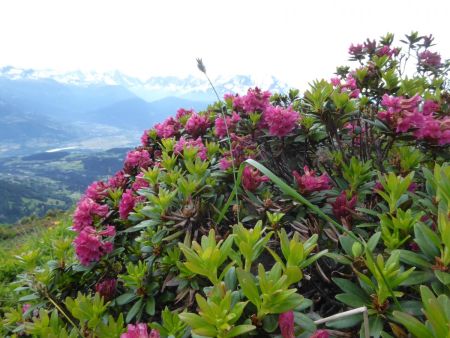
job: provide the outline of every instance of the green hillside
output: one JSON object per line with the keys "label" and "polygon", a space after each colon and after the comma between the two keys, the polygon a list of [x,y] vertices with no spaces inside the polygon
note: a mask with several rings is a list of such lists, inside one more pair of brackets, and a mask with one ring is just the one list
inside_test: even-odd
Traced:
{"label": "green hillside", "polygon": [[[58,250],[58,245],[65,245],[70,247],[73,236],[73,232],[69,229],[71,222],[71,217],[69,212],[55,211],[57,212],[49,212],[43,218],[31,217],[23,219],[21,223],[13,225],[0,225],[0,257],[2,257],[2,261],[0,265],[0,317],[3,316],[2,308],[16,305],[21,293],[14,292],[17,286],[13,283],[16,279],[18,275],[28,269],[29,264],[41,263],[46,262],[52,259],[56,250]],[[23,256],[23,260],[17,258],[17,256]],[[0,333],[2,323],[0,321]]]}
{"label": "green hillside", "polygon": [[65,210],[72,207],[81,194],[92,181],[111,175],[122,167],[123,159],[126,149],[117,148],[99,152],[68,152],[40,153],[28,156],[7,158],[0,162],[0,205],[0,223],[12,223],[18,221],[20,218],[34,214],[42,217],[48,210],[57,209]]}

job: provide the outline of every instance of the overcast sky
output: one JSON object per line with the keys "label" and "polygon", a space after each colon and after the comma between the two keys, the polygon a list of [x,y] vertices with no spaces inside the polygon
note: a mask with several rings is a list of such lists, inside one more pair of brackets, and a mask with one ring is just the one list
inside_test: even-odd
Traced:
{"label": "overcast sky", "polygon": [[446,58],[450,57],[450,27],[448,21],[450,1],[440,0],[369,0],[253,1],[247,0],[163,1],[112,1],[87,0],[65,1],[34,0],[30,1],[12,0],[1,0],[0,5],[0,65],[12,65],[17,67],[46,68],[61,70],[90,70],[105,71],[117,69],[134,76],[171,75],[184,76],[192,73],[196,74],[195,57],[202,57],[210,75],[252,74],[258,76],[272,75],[298,87],[318,77],[330,78],[337,65],[343,64],[347,58],[347,50],[350,43],[363,41],[366,37],[377,38],[388,31],[395,33],[397,37],[416,29],[423,34],[434,34],[438,44],[435,48]]}

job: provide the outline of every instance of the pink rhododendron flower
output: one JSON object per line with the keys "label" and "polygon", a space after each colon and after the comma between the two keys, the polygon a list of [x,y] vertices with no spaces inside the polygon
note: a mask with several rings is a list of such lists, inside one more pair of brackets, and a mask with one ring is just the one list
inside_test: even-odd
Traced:
{"label": "pink rhododendron flower", "polygon": [[106,197],[108,196],[108,191],[109,187],[105,182],[101,181],[97,181],[90,184],[86,190],[85,195],[85,196],[95,201],[100,201]]}
{"label": "pink rhododendron flower", "polygon": [[117,280],[112,278],[108,278],[110,279],[105,279],[95,285],[95,289],[97,293],[98,293],[103,297],[104,297],[105,301],[108,301],[114,298],[116,292]]}
{"label": "pink rhododendron flower", "polygon": [[179,120],[186,116],[190,115],[194,113],[194,110],[192,109],[187,110],[182,108],[180,108],[179,110],[178,108],[176,115],[176,119]]}
{"label": "pink rhododendron flower", "polygon": [[169,138],[175,136],[178,132],[181,127],[180,123],[172,117],[167,118],[164,122],[156,124],[154,127],[157,133],[158,137],[163,138]]}
{"label": "pink rhododendron flower", "polygon": [[376,48],[376,41],[374,40],[370,41],[372,40],[367,39],[365,43],[364,41],[364,48],[366,52],[370,54],[374,53],[374,52]]}
{"label": "pink rhododendron flower", "polygon": [[441,60],[441,56],[437,53],[429,51],[429,50],[422,51],[424,52],[419,53],[419,63],[423,65],[423,66],[436,68],[442,65]]}
{"label": "pink rhododendron flower", "polygon": [[259,187],[262,182],[265,182],[269,180],[268,177],[264,176],[261,175],[258,169],[247,166],[246,166],[243,171],[242,180],[242,184],[245,189],[251,192],[253,192]]}
{"label": "pink rhododendron flower", "polygon": [[340,88],[342,92],[346,92],[348,93],[350,98],[356,98],[360,95],[360,91],[357,86],[356,80],[352,74],[349,74],[345,80],[345,84],[342,84],[340,79],[337,77],[335,77],[331,79],[331,83],[334,87],[339,88]]}
{"label": "pink rhododendron flower", "polygon": [[[239,122],[241,118],[240,117],[236,112],[233,112],[231,117],[229,116],[225,117],[225,119],[221,117],[219,117],[215,119],[215,135],[220,138],[224,138],[227,134],[226,125],[228,128],[228,132],[230,133],[234,131],[238,122]],[[225,122],[226,120],[226,124],[225,126]]]}
{"label": "pink rhododendron flower", "polygon": [[196,113],[193,113],[189,118],[185,126],[185,131],[193,137],[197,137],[205,134],[210,124],[208,117],[204,115],[200,115]]}
{"label": "pink rhododendron flower", "polygon": [[108,180],[108,185],[112,188],[121,188],[125,186],[127,182],[127,180],[123,171],[118,171],[117,173]]}
{"label": "pink rhododendron flower", "polygon": [[377,181],[375,184],[374,188],[372,189],[376,192],[377,190],[382,191],[384,191],[384,188],[380,181]]}
{"label": "pink rhododendron flower", "polygon": [[330,83],[335,87],[339,87],[341,84],[341,80],[337,77],[333,77],[332,79],[331,77]]}
{"label": "pink rhododendron flower", "polygon": [[149,187],[149,184],[147,180],[145,178],[144,180],[144,175],[143,173],[139,173],[136,177],[134,183],[132,184],[132,188],[134,191],[138,191],[140,189]]}
{"label": "pink rhododendron flower", "polygon": [[335,202],[331,203],[333,213],[336,218],[340,219],[344,218],[345,219],[350,219],[352,215],[352,211],[354,211],[356,206],[357,200],[357,196],[355,195],[349,200],[347,199],[347,195],[345,191],[344,191],[336,198]]}
{"label": "pink rhododendron flower", "polygon": [[148,151],[146,150],[135,150],[128,152],[128,153],[125,160],[124,169],[125,167],[125,172],[130,173],[133,169],[137,168],[141,168],[146,169],[152,164],[152,160],[150,159],[150,155]]}
{"label": "pink rhododendron flower", "polygon": [[410,242],[408,246],[409,250],[410,250],[414,252],[419,252],[420,250],[420,248],[417,243],[413,242],[411,242],[411,244]]}
{"label": "pink rhododendron flower", "polygon": [[122,195],[119,205],[119,214],[121,219],[127,219],[129,214],[134,208],[137,203],[138,202],[142,201],[144,197],[143,196],[135,197],[132,190],[131,189],[127,189]]}
{"label": "pink rhododendron flower", "polygon": [[232,151],[225,151],[222,158],[219,162],[219,166],[222,170],[226,170],[232,166],[232,161],[234,161],[236,168],[244,161],[250,158],[256,158],[258,151],[257,146],[251,135],[238,136],[232,132],[230,136],[231,142]]}
{"label": "pink rhododendron flower", "polygon": [[92,225],[94,216],[105,217],[109,210],[108,205],[100,205],[90,198],[84,197],[78,202],[77,207],[74,213],[73,218],[73,223],[72,227],[75,231],[79,232],[88,226]]}
{"label": "pink rhododendron flower", "polygon": [[174,148],[174,152],[177,154],[182,154],[185,148],[195,148],[198,150],[197,155],[200,159],[205,160],[207,159],[207,150],[202,141],[201,137],[196,138],[198,139],[193,140],[191,139],[187,140],[183,137],[181,137],[176,144]]}
{"label": "pink rhododendron flower", "polygon": [[386,45],[382,47],[377,51],[377,55],[380,56],[388,56],[389,58],[393,56],[398,54],[399,51],[395,49],[392,49],[388,46]]}
{"label": "pink rhododendron flower", "polygon": [[25,303],[22,307],[22,314],[24,314],[31,308],[31,304],[27,303]]}
{"label": "pink rhododendron flower", "polygon": [[418,95],[408,99],[401,97],[390,97],[384,94],[382,104],[387,110],[378,113],[378,117],[396,128],[397,133],[413,131],[413,135],[418,139],[422,139],[442,145],[450,144],[450,117],[439,118],[433,113],[439,109],[439,105],[433,101],[427,100],[423,105],[422,110],[418,110],[421,99]]}
{"label": "pink rhododendron flower", "polygon": [[75,252],[81,264],[86,266],[93,262],[99,261],[102,256],[106,254],[111,252],[113,248],[113,244],[110,242],[103,241],[102,236],[110,237],[115,235],[115,228],[112,226],[107,226],[105,230],[99,232],[91,226],[87,226],[82,230],[74,240]]}
{"label": "pink rhododendron flower", "polygon": [[148,331],[148,325],[144,323],[137,323],[136,325],[130,324],[128,324],[127,328],[127,332],[121,334],[120,338],[160,338],[160,334],[157,330],[153,329],[149,332]]}
{"label": "pink rhododendron flower", "polygon": [[304,166],[304,175],[300,175],[297,171],[292,171],[295,178],[300,191],[301,193],[319,191],[330,189],[330,179],[327,174],[323,174],[317,177],[314,170],[310,170],[308,166]]}
{"label": "pink rhododendron flower", "polygon": [[357,85],[356,80],[352,75],[348,75],[346,79],[346,81],[344,85],[342,85],[342,88],[349,89],[349,90],[353,90],[357,89]]}
{"label": "pink rhododendron flower", "polygon": [[263,91],[257,87],[248,89],[247,94],[243,96],[227,96],[227,99],[233,98],[233,106],[236,110],[245,112],[249,114],[255,112],[263,112],[266,107],[270,105],[270,101],[271,93],[268,91]]}
{"label": "pink rhododendron flower", "polygon": [[269,135],[281,137],[288,135],[295,128],[300,117],[299,113],[295,111],[290,107],[289,108],[285,108],[278,106],[270,106],[265,109],[264,115],[264,119],[268,126],[269,131]]}
{"label": "pink rhododendron flower", "polygon": [[364,50],[364,48],[362,44],[355,44],[357,45],[351,44],[348,51],[349,54],[355,56],[362,54]]}
{"label": "pink rhododendron flower", "polygon": [[295,338],[294,325],[294,314],[292,310],[287,312],[279,314],[279,316],[278,323],[280,328],[281,334],[283,338]]}
{"label": "pink rhododendron flower", "polygon": [[388,111],[393,114],[396,113],[400,112],[402,108],[401,105],[401,103],[402,97],[388,96],[390,95],[384,94],[382,98],[382,105],[388,108]]}
{"label": "pink rhododendron flower", "polygon": [[318,330],[314,332],[310,337],[311,338],[329,338],[330,336],[327,330]]}
{"label": "pink rhododendron flower", "polygon": [[439,104],[432,100],[426,100],[423,105],[422,111],[423,115],[430,115],[435,112],[439,110]]}
{"label": "pink rhododendron flower", "polygon": [[382,99],[382,105],[388,109],[378,113],[378,117],[383,120],[389,123],[394,124],[397,132],[405,132],[421,124],[423,120],[423,115],[419,112],[418,108],[421,98],[417,95],[409,99],[402,97],[391,97],[385,94]]}
{"label": "pink rhododendron flower", "polygon": [[227,170],[232,167],[232,161],[227,158],[223,157],[219,160],[219,168],[224,171]]}
{"label": "pink rhododendron flower", "polygon": [[145,130],[142,136],[141,137],[141,142],[142,146],[146,147],[149,143],[149,130]]}

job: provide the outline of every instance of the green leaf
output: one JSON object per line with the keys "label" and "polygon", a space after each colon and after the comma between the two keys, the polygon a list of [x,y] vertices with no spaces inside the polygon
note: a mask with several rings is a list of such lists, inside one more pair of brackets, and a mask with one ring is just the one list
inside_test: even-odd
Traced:
{"label": "green leaf", "polygon": [[260,298],[259,294],[258,289],[255,282],[254,281],[254,276],[251,274],[245,271],[240,268],[239,267],[236,271],[240,286],[242,290],[242,291],[249,301],[255,305],[257,307],[261,306],[260,305]]}
{"label": "green leaf", "polygon": [[300,312],[294,312],[294,322],[300,327],[306,331],[311,332],[311,333],[315,331],[316,331],[317,327],[313,320],[306,315]]}
{"label": "green leaf", "polygon": [[215,333],[216,331],[214,327],[210,325],[207,321],[200,316],[196,314],[184,312],[179,314],[179,318],[186,323],[192,328],[203,327],[211,327]]}
{"label": "green leaf", "polygon": [[348,236],[344,235],[340,235],[339,237],[339,241],[342,247],[346,254],[352,257],[353,257],[352,249],[353,245],[356,241],[352,238]]}
{"label": "green leaf", "polygon": [[24,296],[20,298],[19,299],[20,302],[35,300],[40,298],[38,294],[31,294]]}
{"label": "green leaf", "polygon": [[224,277],[224,279],[225,285],[228,290],[235,290],[237,282],[236,269],[234,266],[227,271]]}
{"label": "green leaf", "polygon": [[[383,331],[384,321],[378,316],[372,316],[369,318],[370,336],[371,337],[377,338],[380,336],[382,329]],[[363,326],[361,329],[363,330]]]}
{"label": "green leaf", "polygon": [[354,295],[364,302],[368,302],[369,298],[365,292],[357,285],[353,283],[346,279],[340,278],[332,278],[333,282],[343,291],[347,294]]}
{"label": "green leaf", "polygon": [[447,286],[450,285],[450,274],[443,271],[435,270],[434,272],[436,276],[440,282]]}
{"label": "green leaf", "polygon": [[362,298],[356,295],[352,294],[344,293],[346,294],[337,294],[335,297],[337,300],[349,306],[354,307],[361,307],[369,304]]}
{"label": "green leaf", "polygon": [[421,223],[417,223],[414,227],[415,239],[416,242],[420,248],[428,257],[432,258],[436,257],[440,255],[439,249],[440,241],[437,237],[435,233],[425,225]]}
{"label": "green leaf", "polygon": [[147,301],[145,306],[145,310],[148,315],[153,316],[155,313],[155,299],[152,295]]}
{"label": "green leaf", "polygon": [[393,314],[394,317],[397,321],[408,329],[408,331],[418,338],[428,338],[433,337],[433,333],[423,324],[411,315],[402,312],[396,311],[394,311]]}
{"label": "green leaf", "polygon": [[378,243],[381,236],[381,232],[377,232],[368,240],[367,244],[371,251],[375,250],[376,247]]}
{"label": "green leaf", "polygon": [[137,301],[136,301],[127,314],[126,318],[126,322],[128,323],[132,321],[133,319],[138,313],[141,309],[143,304],[143,299],[141,298]]}
{"label": "green leaf", "polygon": [[284,302],[275,304],[271,307],[270,312],[273,313],[277,314],[286,312],[290,310],[292,310],[301,304],[304,298],[300,294],[294,293],[293,292]]}
{"label": "green leaf", "polygon": [[426,260],[420,255],[414,252],[407,250],[397,250],[400,254],[400,260],[405,263],[411,266],[414,266],[427,269],[431,268],[432,264],[430,263]]}
{"label": "green leaf", "polygon": [[355,315],[349,316],[331,321],[327,322],[326,325],[327,327],[336,329],[340,329],[353,327],[360,323],[363,319],[363,315],[361,314],[357,314]]}
{"label": "green leaf", "polygon": [[263,322],[263,329],[267,332],[271,333],[275,331],[277,329],[278,325],[278,316],[276,315],[268,315],[264,317]]}
{"label": "green leaf", "polygon": [[399,285],[404,286],[409,286],[423,284],[428,282],[434,278],[433,273],[430,271],[413,271],[408,277],[408,278]]}
{"label": "green leaf", "polygon": [[115,302],[119,305],[124,305],[128,303],[137,298],[137,296],[133,293],[126,293],[119,296],[115,299]]}
{"label": "green leaf", "polygon": [[244,334],[248,332],[252,331],[257,328],[256,327],[252,325],[238,325],[230,330],[224,337],[227,338],[236,337]]}
{"label": "green leaf", "polygon": [[302,269],[310,265],[316,261],[327,253],[328,253],[328,249],[325,249],[303,261],[300,265],[300,269],[301,267]]}

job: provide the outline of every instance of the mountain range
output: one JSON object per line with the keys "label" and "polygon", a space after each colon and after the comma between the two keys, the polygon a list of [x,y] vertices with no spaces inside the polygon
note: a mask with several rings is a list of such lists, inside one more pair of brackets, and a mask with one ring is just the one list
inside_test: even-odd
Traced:
{"label": "mountain range", "polygon": [[[155,124],[176,113],[179,108],[203,110],[217,99],[206,79],[192,76],[181,78],[171,76],[140,79],[117,72],[106,73],[90,72],[61,72],[3,67],[0,71],[0,197],[0,223],[10,223],[30,214],[42,215],[54,208],[69,209],[90,182],[110,175],[122,167],[126,152],[140,143],[139,139],[144,129],[150,128]],[[260,80],[241,75],[227,78],[221,77],[213,80],[218,93],[245,93],[249,87],[257,86],[270,91],[282,91],[288,87],[272,77]]]}
{"label": "mountain range", "polygon": [[[90,72],[59,72],[46,70],[24,69],[7,66],[0,68],[0,157],[31,154],[54,148],[94,148],[129,147],[136,144],[142,131],[176,113],[177,108],[202,110],[217,99],[205,78],[191,76],[180,78],[171,76],[142,79],[124,74],[117,71],[108,73]],[[288,86],[273,77],[257,80],[249,76],[239,75],[231,77],[219,77],[213,81],[219,93],[244,93],[248,88],[256,85],[268,90],[284,91]]]}

